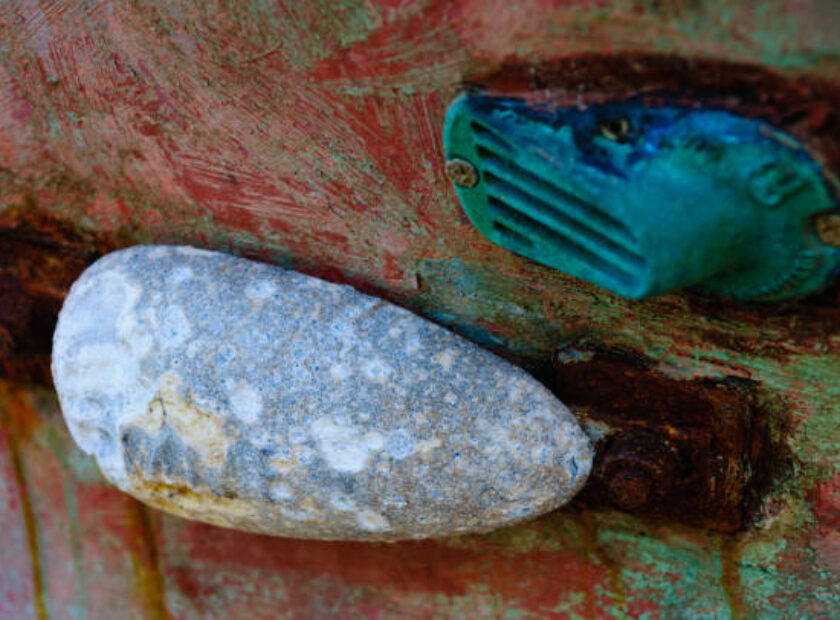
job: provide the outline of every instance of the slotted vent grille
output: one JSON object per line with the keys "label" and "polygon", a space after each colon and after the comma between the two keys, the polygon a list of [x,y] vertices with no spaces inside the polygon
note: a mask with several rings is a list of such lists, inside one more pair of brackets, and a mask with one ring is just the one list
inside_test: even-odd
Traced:
{"label": "slotted vent grille", "polygon": [[471,122],[471,128],[487,197],[487,206],[494,231],[508,247],[526,255],[534,255],[535,249],[548,243],[559,253],[599,272],[602,276],[628,288],[641,282],[645,269],[645,260],[638,251],[635,240],[626,225],[607,212],[548,179],[537,175],[514,162],[511,156],[512,148],[506,140],[490,128],[478,122]]}

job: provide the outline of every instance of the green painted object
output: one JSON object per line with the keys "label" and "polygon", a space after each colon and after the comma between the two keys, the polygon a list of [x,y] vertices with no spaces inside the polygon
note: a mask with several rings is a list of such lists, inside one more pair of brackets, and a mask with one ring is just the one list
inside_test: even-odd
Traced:
{"label": "green painted object", "polygon": [[792,137],[760,121],[743,118],[728,112],[675,106],[650,107],[638,101],[569,108],[539,107],[520,100],[466,93],[453,103],[446,118],[444,137],[448,169],[467,216],[486,237],[512,251],[629,298],[642,298],[689,286],[704,292],[750,301],[774,301],[811,293],[823,287],[839,271],[840,251],[821,242],[814,231],[814,216],[836,207],[818,164]]}

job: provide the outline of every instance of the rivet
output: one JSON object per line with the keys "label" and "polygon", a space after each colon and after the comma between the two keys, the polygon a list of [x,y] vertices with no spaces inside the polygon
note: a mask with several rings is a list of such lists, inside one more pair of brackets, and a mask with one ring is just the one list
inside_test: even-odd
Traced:
{"label": "rivet", "polygon": [[462,187],[471,188],[477,185],[479,180],[478,171],[470,162],[463,159],[451,159],[446,164],[446,172],[449,179],[455,184]]}
{"label": "rivet", "polygon": [[814,230],[821,242],[827,245],[840,248],[840,214],[836,213],[824,213],[817,216],[814,223]]}
{"label": "rivet", "polygon": [[676,450],[665,437],[650,429],[635,429],[623,432],[614,438],[601,460],[601,476],[604,481],[608,500],[614,507],[631,512],[641,510],[654,499],[661,499],[666,496],[674,481],[679,457]]}
{"label": "rivet", "polygon": [[608,496],[611,503],[619,509],[627,511],[635,511],[642,507],[648,502],[654,482],[648,472],[638,468],[629,467],[620,469],[612,474],[608,484]]}

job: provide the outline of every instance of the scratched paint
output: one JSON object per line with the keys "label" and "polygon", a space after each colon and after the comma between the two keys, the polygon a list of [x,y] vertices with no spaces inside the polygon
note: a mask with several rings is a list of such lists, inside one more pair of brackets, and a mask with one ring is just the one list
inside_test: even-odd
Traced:
{"label": "scratched paint", "polygon": [[[734,537],[580,506],[498,534],[393,545],[332,544],[269,539],[217,530],[148,512],[104,487],[92,463],[73,450],[48,392],[5,383],[2,404],[3,540],[14,541],[14,562],[0,562],[0,614],[98,616],[135,609],[138,615],[381,615],[600,617],[700,615],[727,617],[831,616],[840,605],[837,589],[837,374],[840,369],[840,317],[836,289],[794,305],[757,309],[675,294],[639,302],[622,300],[494,247],[471,228],[444,174],[440,136],[445,110],[465,80],[507,91],[519,89],[582,104],[659,89],[714,101],[747,117],[765,119],[801,140],[835,178],[840,167],[837,76],[840,72],[839,4],[831,0],[747,2],[631,1],[470,1],[261,3],[125,3],[29,1],[0,6],[0,221],[4,235],[21,238],[20,214],[47,214],[113,248],[139,242],[188,243],[274,262],[385,295],[494,349],[530,364],[546,363],[561,346],[638,352],[672,378],[746,378],[755,382],[776,436],[796,456],[794,465],[776,474],[749,529]],[[10,470],[11,441],[20,466]]]}

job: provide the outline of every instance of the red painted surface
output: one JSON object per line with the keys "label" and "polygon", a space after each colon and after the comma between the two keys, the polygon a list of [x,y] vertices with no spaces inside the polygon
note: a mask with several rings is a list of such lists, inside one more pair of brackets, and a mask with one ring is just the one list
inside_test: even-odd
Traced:
{"label": "red painted surface", "polygon": [[[840,607],[838,517],[840,325],[836,289],[803,302],[768,308],[739,307],[680,293],[638,303],[622,300],[524,260],[488,243],[468,224],[444,175],[440,134],[447,105],[466,82],[583,102],[660,91],[770,119],[801,139],[835,178],[840,160],[840,6],[833,0],[747,2],[486,0],[371,2],[189,2],[138,3],[13,0],[0,5],[0,269],[0,327],[23,338],[0,352],[4,374],[21,382],[4,384],[0,401],[0,617],[12,617],[467,617],[833,617]],[[25,378],[44,382],[50,318],[75,273],[96,253],[138,242],[190,243],[291,266],[387,296],[530,366],[550,366],[557,348],[585,346],[641,357],[670,379],[750,379],[771,439],[793,459],[770,472],[749,525],[732,536],[578,505],[525,526],[485,536],[391,545],[318,543],[259,537],[193,524],[146,509],[105,485],[90,461],[73,448],[50,392],[21,383]],[[33,302],[31,313],[11,326],[9,290]]]}

